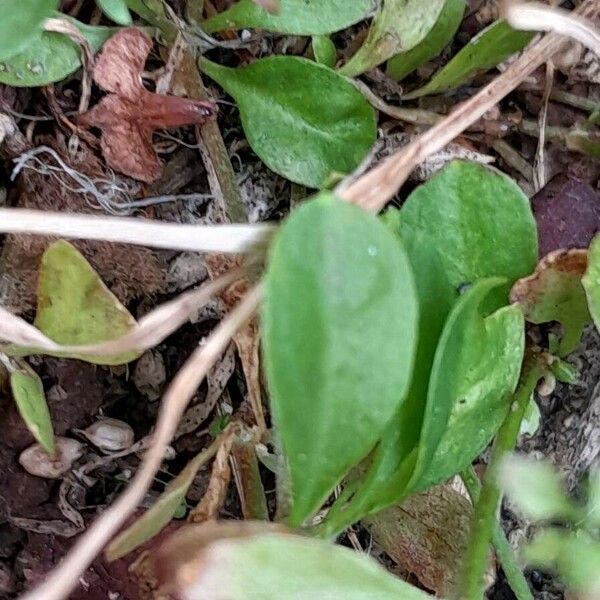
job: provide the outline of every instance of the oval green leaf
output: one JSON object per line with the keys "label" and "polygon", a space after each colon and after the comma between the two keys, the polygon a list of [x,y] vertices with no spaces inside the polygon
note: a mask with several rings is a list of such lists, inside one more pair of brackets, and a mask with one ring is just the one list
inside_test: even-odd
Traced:
{"label": "oval green leaf", "polygon": [[220,66],[203,58],[200,63],[202,70],[237,100],[243,127],[250,146],[269,168],[293,182],[313,188],[321,188],[333,173],[350,173],[359,165],[376,139],[376,121],[374,111],[359,91],[343,77],[326,67],[306,59],[288,56],[279,56],[259,60],[246,67],[235,69]]}
{"label": "oval green leaf", "polygon": [[437,57],[452,40],[462,21],[466,6],[465,0],[446,0],[442,10],[434,26],[424,39],[412,49],[396,55],[389,60],[387,66],[387,74],[392,78],[399,81],[430,59]]}
{"label": "oval green leaf", "polygon": [[418,89],[403,96],[406,100],[428,95],[441,93],[458,87],[473,77],[478,73],[494,67],[525,47],[531,40],[535,33],[513,30],[506,22],[501,20],[495,22],[477,35],[444,67],[436,73],[429,83]]}
{"label": "oval green leaf", "polygon": [[411,272],[405,252],[393,234],[375,217],[325,194],[299,208],[282,227],[274,242],[267,274],[263,324],[266,370],[270,387],[273,415],[289,464],[293,496],[291,523],[299,526],[317,510],[347,471],[370,452],[403,400],[411,376],[416,342],[417,303]]}
{"label": "oval green leaf", "polygon": [[[53,32],[43,32],[39,38],[34,40],[22,51],[0,62],[0,83],[18,87],[37,87],[60,81],[72,74],[81,66],[81,53],[78,45],[71,40],[65,35]],[[97,52],[105,41],[115,32],[115,28],[89,26],[72,19],[70,19],[88,41],[93,52]]]}
{"label": "oval green leaf", "polygon": [[132,24],[132,19],[127,4],[125,0],[96,0],[97,5],[108,18],[120,25],[126,26]]}
{"label": "oval green leaf", "polygon": [[340,73],[350,77],[355,77],[377,66],[400,52],[405,52],[412,49],[426,37],[437,21],[444,4],[444,0],[429,0],[425,2],[421,0],[384,0],[382,8],[375,18],[364,43],[348,63],[341,68]]}
{"label": "oval green leaf", "polygon": [[[389,573],[374,560],[349,549],[320,540],[283,533],[260,533],[250,536],[233,538],[229,537],[218,538],[198,551],[190,553],[186,547],[187,557],[190,563],[203,565],[201,573],[195,568],[188,572],[198,572],[198,577],[187,580],[179,589],[182,598],[226,598],[230,600],[270,600],[293,599],[362,600],[432,600],[431,596]],[[176,533],[168,543],[171,548],[177,549]],[[202,528],[198,528],[197,538],[202,539]]]}
{"label": "oval green leaf", "polygon": [[53,15],[58,6],[58,0],[21,0],[17,3],[12,0],[0,0],[0,60],[4,60],[20,52],[41,36],[45,20]]}
{"label": "oval green leaf", "polygon": [[432,368],[415,469],[407,491],[411,493],[423,490],[446,480],[467,467],[487,446],[504,420],[509,409],[510,398],[517,385],[523,359],[525,338],[523,314],[517,306],[507,306],[484,318],[481,314],[482,305],[487,295],[495,288],[506,283],[501,278],[482,279],[468,289],[455,305],[447,320],[437,348]]}
{"label": "oval green leaf", "polygon": [[55,449],[53,428],[50,413],[47,405],[42,382],[38,375],[24,362],[19,361],[19,365],[10,373],[10,384],[13,397],[18,410],[27,427],[36,440],[49,455],[53,454]]}
{"label": "oval green leaf", "polygon": [[[98,343],[115,339],[122,336],[136,326],[136,322],[127,310],[104,284],[98,275],[76,248],[66,241],[58,241],[50,246],[43,255],[40,267],[38,286],[38,303],[35,324],[41,331],[55,342],[65,345],[78,345]],[[127,355],[112,357],[84,356],[71,356],[97,364],[121,364],[133,360],[138,354],[127,353]]]}
{"label": "oval green leaf", "polygon": [[335,66],[337,55],[337,51],[335,45],[329,37],[325,35],[321,35],[319,36],[313,36],[312,41],[312,47],[316,62],[317,62],[331,68]]}
{"label": "oval green leaf", "polygon": [[252,0],[241,0],[229,9],[203,22],[203,29],[210,33],[230,29],[259,28],[274,32],[295,35],[319,35],[332,33],[350,26],[364,19],[372,7],[372,0],[279,0],[280,8],[278,14],[272,14],[259,6]]}

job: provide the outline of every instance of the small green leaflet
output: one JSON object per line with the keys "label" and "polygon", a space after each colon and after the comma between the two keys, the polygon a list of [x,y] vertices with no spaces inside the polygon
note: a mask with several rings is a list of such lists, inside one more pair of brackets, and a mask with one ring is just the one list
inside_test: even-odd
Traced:
{"label": "small green leaflet", "polygon": [[260,7],[252,0],[240,0],[229,9],[203,22],[203,29],[210,33],[230,29],[259,28],[278,33],[297,35],[320,35],[332,33],[348,27],[364,19],[372,7],[372,0],[280,0],[278,14],[272,14]]}
{"label": "small green leaflet", "polygon": [[324,65],[330,68],[334,68],[336,61],[337,53],[335,45],[329,37],[325,35],[321,35],[319,36],[313,36],[312,41],[312,47],[316,62]]}
{"label": "small green leaflet", "polygon": [[132,24],[132,19],[127,4],[125,0],[96,0],[97,5],[108,18],[120,25],[126,26]]}
{"label": "small green leaflet", "polygon": [[428,84],[412,92],[405,94],[402,98],[411,99],[427,95],[441,93],[458,87],[472,78],[478,73],[494,67],[525,47],[532,40],[534,33],[514,30],[504,21],[496,21],[473,38],[447,65],[437,72]]}
{"label": "small green leaflet", "polygon": [[524,317],[517,306],[504,307],[485,318],[481,316],[481,306],[491,290],[506,283],[502,278],[481,279],[468,289],[453,307],[442,332],[431,371],[427,400],[419,442],[417,461],[408,492],[420,491],[444,481],[467,467],[487,446],[504,420],[509,409],[509,399],[516,387],[521,369],[524,351]]}
{"label": "small green leaflet", "polygon": [[597,329],[600,329],[600,236],[596,236],[590,246],[588,254],[588,266],[582,281],[583,286],[586,294],[589,310]]}
{"label": "small green leaflet", "polygon": [[211,446],[199,454],[187,464],[177,477],[170,482],[154,505],[130,526],[122,532],[110,543],[105,552],[106,557],[108,561],[117,560],[142,545],[160,532],[180,512],[188,491],[195,478],[198,471],[214,454],[214,448]]}
{"label": "small green leaflet", "polygon": [[15,361],[15,367],[10,374],[10,384],[13,397],[18,410],[29,430],[37,441],[49,455],[53,454],[55,449],[53,428],[50,413],[47,405],[41,378],[23,361]]}
{"label": "small green leaflet", "polygon": [[[284,533],[263,533],[247,537],[216,539],[202,550],[189,556],[189,560],[204,566],[197,579],[188,580],[186,588],[180,588],[181,597],[192,598],[227,598],[233,600],[325,599],[331,600],[433,600],[432,597],[389,573],[374,560],[350,549],[321,540]],[[202,539],[202,528],[198,529],[198,538]]]}
{"label": "small green leaflet", "polygon": [[[30,43],[27,48],[5,60],[0,61],[0,82],[15,87],[38,87],[47,85],[64,79],[76,71],[81,65],[81,53],[78,45],[63,34],[52,32],[43,32],[40,37]],[[105,41],[115,32],[115,28],[89,26],[72,19],[68,19],[78,28],[89,43],[93,52],[97,52]]]}
{"label": "small green leaflet", "polygon": [[12,0],[0,0],[0,60],[4,60],[20,52],[26,48],[42,35],[44,22],[48,18],[52,17],[59,4],[58,0],[20,0],[16,2]]}
{"label": "small green leaflet", "polygon": [[374,19],[365,42],[348,63],[341,68],[340,72],[346,76],[355,77],[375,67],[395,55],[412,49],[426,37],[436,23],[444,4],[444,0],[383,0],[383,7]]}
{"label": "small green leaflet", "polygon": [[250,146],[269,168],[293,182],[313,188],[322,187],[332,174],[349,173],[357,167],[368,152],[376,138],[376,125],[375,112],[362,95],[350,82],[330,69],[311,60],[288,56],[277,56],[258,60],[246,67],[233,69],[221,66],[204,59],[200,61],[200,68],[237,100],[243,127]]}
{"label": "small green leaflet", "polygon": [[293,500],[290,522],[297,527],[315,513],[342,477],[372,449],[402,402],[410,380],[416,343],[417,301],[408,259],[398,240],[377,218],[328,194],[323,194],[295,211],[279,231],[273,244],[266,279],[266,295],[262,320],[265,357],[274,420],[289,463]]}
{"label": "small green leaflet", "polygon": [[410,50],[401,53],[391,58],[387,64],[387,74],[392,78],[399,81],[430,59],[437,57],[452,40],[462,21],[466,5],[464,0],[446,0],[437,21],[425,38],[416,46]]}
{"label": "small green leaflet", "polygon": [[[90,344],[116,339],[131,330],[136,324],[132,316],[104,284],[98,275],[80,253],[67,241],[58,241],[51,245],[44,254],[41,261],[38,285],[38,305],[34,325],[55,342],[65,345],[75,345]],[[121,364],[133,360],[138,354],[130,354],[117,357],[95,357],[73,356],[97,364]]]}

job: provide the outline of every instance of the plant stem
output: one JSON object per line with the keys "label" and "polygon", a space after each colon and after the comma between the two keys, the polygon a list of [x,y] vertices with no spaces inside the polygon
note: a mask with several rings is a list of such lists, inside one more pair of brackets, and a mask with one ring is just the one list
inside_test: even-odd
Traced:
{"label": "plant stem", "polygon": [[[501,565],[507,580],[517,600],[534,600],[534,598],[521,568],[517,562],[511,547],[499,523],[496,520],[493,525],[492,538],[492,542],[498,559]],[[461,477],[468,491],[474,505],[478,502],[481,490],[481,483],[472,466],[462,473]]]}
{"label": "plant stem", "polygon": [[475,510],[472,528],[464,562],[458,597],[464,600],[480,600],[483,596],[483,580],[488,558],[488,550],[501,497],[501,491],[496,482],[496,474],[498,466],[503,458],[512,451],[517,441],[521,422],[532,394],[539,380],[547,368],[539,354],[528,354],[525,359],[520,381],[512,400],[509,412],[495,439],[489,464]]}

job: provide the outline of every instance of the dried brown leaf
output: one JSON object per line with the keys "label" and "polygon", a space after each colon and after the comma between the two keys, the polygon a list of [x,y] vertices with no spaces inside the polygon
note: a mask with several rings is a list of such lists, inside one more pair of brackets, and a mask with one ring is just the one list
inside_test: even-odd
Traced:
{"label": "dried brown leaf", "polygon": [[518,280],[513,286],[510,296],[511,302],[519,304],[527,320],[537,324],[557,321],[562,324],[563,332],[558,352],[562,357],[573,351],[578,344],[585,326],[591,319],[583,286],[581,280],[587,269],[587,249],[554,250],[542,259],[531,276]]}
{"label": "dried brown leaf", "polygon": [[460,562],[466,548],[473,508],[468,499],[448,485],[441,485],[410,497],[401,504],[368,518],[365,522],[374,539],[402,569],[415,575],[424,587],[443,597],[449,596],[456,582],[460,566]]}
{"label": "dried brown leaf", "polygon": [[141,77],[145,61],[152,47],[152,40],[138,28],[130,27],[120,31],[105,43],[94,70],[94,79],[98,85],[109,93],[98,104],[78,118],[78,123],[83,126],[101,128],[101,147],[107,164],[117,171],[145,182],[155,181],[161,174],[161,164],[152,143],[152,133],[156,129],[203,123],[216,114],[215,104],[208,101],[183,98],[152,93],[144,88]]}

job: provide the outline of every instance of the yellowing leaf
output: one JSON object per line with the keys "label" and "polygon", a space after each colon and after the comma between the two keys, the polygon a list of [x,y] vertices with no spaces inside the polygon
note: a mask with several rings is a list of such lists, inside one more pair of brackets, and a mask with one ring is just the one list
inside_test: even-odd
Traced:
{"label": "yellowing leaf", "polygon": [[[63,345],[76,345],[91,344],[112,340],[120,337],[135,327],[136,323],[131,315],[106,286],[94,270],[76,248],[66,241],[58,241],[50,246],[43,255],[40,268],[38,288],[38,304],[35,322],[36,327],[54,341]],[[70,356],[98,364],[120,364],[128,362],[136,358],[138,353],[128,353],[124,355],[110,357],[88,356]]]}

